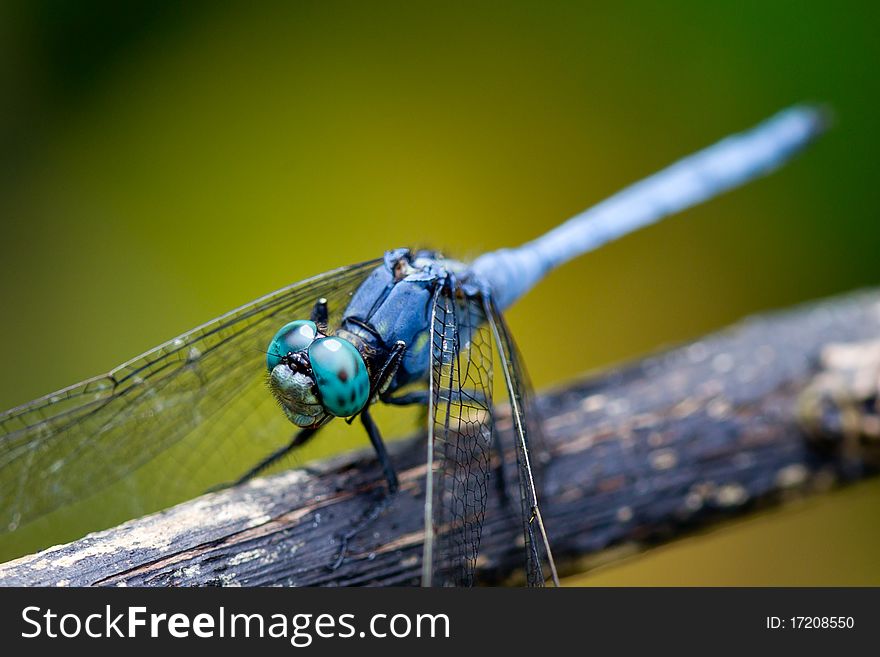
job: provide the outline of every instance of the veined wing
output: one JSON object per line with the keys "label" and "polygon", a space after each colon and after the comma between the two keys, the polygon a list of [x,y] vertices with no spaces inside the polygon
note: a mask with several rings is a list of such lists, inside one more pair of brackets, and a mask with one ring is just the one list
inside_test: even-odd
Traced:
{"label": "veined wing", "polygon": [[[159,346],[103,375],[87,380],[0,414],[0,532],[9,531],[53,510],[85,499],[151,462],[162,460],[156,474],[162,481],[138,484],[125,492],[132,495],[130,508],[142,514],[184,500],[241,470],[241,462],[225,447],[233,437],[243,441],[265,438],[277,444],[288,438],[292,428],[265,387],[265,350],[277,328],[292,319],[307,317],[317,298],[327,297],[332,314],[340,315],[354,290],[381,261],[376,260],[333,270],[282,289],[243,306]],[[193,475],[215,467],[207,481]]]}
{"label": "veined wing", "polygon": [[432,359],[429,386],[429,434],[425,525],[426,531],[423,561],[423,586],[472,586],[487,500],[490,457],[494,427],[492,412],[492,345],[481,304],[478,299],[456,294],[448,285],[442,285],[435,294],[432,310]]}
{"label": "veined wing", "polygon": [[516,449],[526,557],[526,569],[527,581],[530,586],[544,586],[544,576],[542,564],[545,560],[549,567],[551,577],[555,585],[559,586],[558,576],[538,503],[537,490],[530,446],[532,436],[540,431],[534,407],[533,397],[525,370],[515,344],[503,317],[491,300],[484,296],[483,303],[491,334],[499,352],[501,369],[508,392],[512,419],[512,428]]}

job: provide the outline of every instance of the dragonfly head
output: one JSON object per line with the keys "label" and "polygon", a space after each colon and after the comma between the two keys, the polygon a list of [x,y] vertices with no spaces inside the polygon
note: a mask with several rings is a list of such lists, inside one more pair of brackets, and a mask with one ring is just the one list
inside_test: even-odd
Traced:
{"label": "dragonfly head", "polygon": [[369,376],[362,355],[352,343],[339,337],[321,335],[314,321],[298,320],[286,325],[276,333],[267,350],[267,367],[269,374],[269,387],[290,420],[299,427],[316,427],[332,417],[349,417],[361,411],[368,401],[370,389]]}

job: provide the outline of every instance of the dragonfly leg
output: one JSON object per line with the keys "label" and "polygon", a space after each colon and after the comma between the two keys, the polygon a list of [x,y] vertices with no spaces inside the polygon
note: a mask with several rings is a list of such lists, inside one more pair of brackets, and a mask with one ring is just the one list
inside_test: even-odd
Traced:
{"label": "dragonfly leg", "polygon": [[[493,436],[492,447],[496,457],[496,461],[493,466],[493,472],[494,484],[503,505],[509,504],[510,500],[507,489],[506,477],[504,467],[504,456],[499,435],[496,430]],[[388,394],[379,398],[386,404],[403,406],[407,405],[418,404],[427,406],[429,397],[427,390],[419,390],[393,396]]]}
{"label": "dragonfly leg", "polygon": [[388,356],[374,380],[373,389],[374,394],[380,395],[384,394],[391,382],[403,358],[406,348],[406,343],[399,339],[392,347]]}
{"label": "dragonfly leg", "polygon": [[[504,457],[499,435],[496,431],[493,436],[492,448],[498,461],[493,465],[494,483],[503,505],[509,504],[510,499],[507,490],[506,481],[506,477],[504,469]],[[424,390],[419,390],[393,396],[386,395],[379,398],[386,404],[403,406],[415,404],[428,405],[428,391]]]}
{"label": "dragonfly leg", "polygon": [[288,444],[271,453],[233,482],[212,487],[209,492],[243,484],[256,476],[278,461],[292,451],[308,442],[318,431],[320,427],[302,429],[296,433]]}
{"label": "dragonfly leg", "polygon": [[389,394],[380,397],[381,401],[387,404],[403,406],[408,405],[419,404],[427,406],[428,402],[428,393],[425,389],[420,391],[413,391],[393,396]]}
{"label": "dragonfly leg", "polygon": [[315,323],[321,333],[325,333],[326,334],[328,326],[328,318],[329,314],[328,307],[328,302],[326,298],[321,297],[316,302],[311,313],[310,319]]}
{"label": "dragonfly leg", "polygon": [[[368,404],[360,413],[365,426],[370,423],[378,436],[378,432],[370,417],[363,418],[366,413],[370,403],[372,403],[378,398],[382,398],[385,394],[398,368],[406,349],[406,344],[403,340],[398,340],[391,349],[388,356],[376,375],[372,377],[371,386],[371,390]],[[347,418],[346,423],[351,424],[357,415]],[[367,430],[370,433],[369,427]]]}
{"label": "dragonfly leg", "polygon": [[[428,405],[428,390],[417,390],[392,396],[388,394],[380,396],[380,400],[384,403],[388,404],[401,406],[417,404]],[[479,402],[485,402],[485,396],[481,395],[476,391],[468,391],[470,395]],[[462,399],[461,395],[453,393],[449,396],[456,401]]]}
{"label": "dragonfly leg", "polygon": [[389,494],[393,494],[397,492],[399,485],[396,473],[390,459],[380,433],[368,410],[361,412],[361,420],[368,434],[370,440],[376,452],[388,484]]}
{"label": "dragonfly leg", "polygon": [[373,504],[356,525],[340,537],[340,550],[335,560],[330,566],[331,571],[337,569],[343,562],[347,554],[349,542],[383,513],[390,504],[399,489],[399,484],[397,476],[378,428],[367,410],[363,410],[360,416],[365,429],[375,450],[386,479],[388,487],[388,493]]}
{"label": "dragonfly leg", "polygon": [[[495,454],[497,460],[493,467],[494,483],[503,505],[507,505],[510,501],[507,490],[503,450],[501,446],[499,434],[496,431],[493,436],[493,441],[492,448]],[[428,391],[424,390],[420,390],[397,395],[396,396],[386,395],[379,398],[386,404],[403,406],[415,404],[428,405]]]}

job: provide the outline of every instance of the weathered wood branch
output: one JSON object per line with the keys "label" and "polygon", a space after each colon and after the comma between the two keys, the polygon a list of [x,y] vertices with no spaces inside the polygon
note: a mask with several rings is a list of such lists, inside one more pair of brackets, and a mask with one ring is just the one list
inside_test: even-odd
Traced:
{"label": "weathered wood branch", "polygon": [[[880,291],[866,291],[748,320],[725,331],[543,394],[539,400],[549,457],[544,467],[543,513],[556,555],[564,570],[580,558],[623,544],[643,545],[673,539],[694,528],[875,472],[878,461],[880,426],[877,391],[880,384]],[[424,436],[392,445],[403,488],[392,507],[352,542],[347,560],[336,571],[328,568],[339,548],[338,536],[352,526],[382,490],[382,478],[372,454],[363,451],[196,499],[168,510],[0,566],[1,585],[405,585],[418,583],[423,533]],[[518,573],[523,560],[514,511],[490,497],[478,567],[481,582],[498,582]],[[510,430],[510,418],[501,411],[500,430]]]}

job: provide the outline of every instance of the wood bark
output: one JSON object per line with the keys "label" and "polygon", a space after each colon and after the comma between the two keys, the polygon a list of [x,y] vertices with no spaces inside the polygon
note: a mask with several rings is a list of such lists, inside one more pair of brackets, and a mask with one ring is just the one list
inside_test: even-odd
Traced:
{"label": "wood bark", "polygon": [[[880,291],[865,291],[749,319],[721,332],[545,392],[538,399],[547,457],[541,468],[543,516],[561,573],[580,571],[591,563],[682,536],[694,529],[801,495],[874,474],[879,461]],[[192,586],[197,585],[418,585],[423,538],[424,434],[391,445],[402,488],[390,508],[354,539],[340,568],[330,569],[340,547],[339,539],[384,492],[383,476],[371,452],[361,451],[208,495],[103,532],[0,565],[0,585]],[[490,495],[478,563],[478,581],[487,584],[520,582],[524,557],[517,505],[503,505],[499,495]],[[500,407],[498,427],[510,445],[510,415]],[[509,485],[515,486],[512,449],[505,454]]]}

